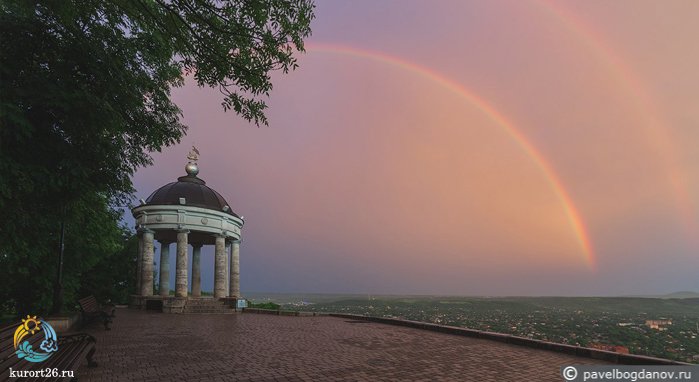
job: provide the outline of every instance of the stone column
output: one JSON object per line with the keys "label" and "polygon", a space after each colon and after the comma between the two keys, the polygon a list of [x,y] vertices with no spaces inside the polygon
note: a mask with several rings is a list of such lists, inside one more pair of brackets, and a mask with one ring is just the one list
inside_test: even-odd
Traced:
{"label": "stone column", "polygon": [[201,296],[201,252],[202,244],[192,244],[193,249],[192,272],[192,278],[191,297],[197,297]]}
{"label": "stone column", "polygon": [[225,288],[226,280],[226,264],[225,241],[225,235],[216,234],[215,237],[215,252],[214,275],[214,298],[222,298],[226,297],[226,292]]}
{"label": "stone column", "polygon": [[[230,247],[231,249],[231,244],[230,240],[226,240],[225,244],[226,244],[225,248],[226,268],[225,272],[226,276],[226,282],[225,289],[227,293],[230,293],[231,287],[230,289],[231,281],[230,276],[231,256]],[[230,295],[227,296],[230,297]]]}
{"label": "stone column", "polygon": [[240,297],[240,274],[239,251],[239,247],[240,241],[236,240],[231,242],[231,250],[230,279],[230,297]]}
{"label": "stone column", "polygon": [[154,252],[154,231],[146,229],[143,232],[142,238],[143,242],[141,276],[141,296],[153,296],[153,286],[154,276],[153,272]]}
{"label": "stone column", "polygon": [[177,242],[176,265],[176,274],[175,297],[187,297],[188,290],[187,286],[188,276],[187,278],[188,262],[188,236],[189,230],[179,229],[181,230],[177,230]]}
{"label": "stone column", "polygon": [[169,280],[170,260],[169,247],[171,243],[167,241],[160,241],[161,246],[160,255],[159,288],[159,294],[162,296],[168,296],[170,288],[169,287]]}
{"label": "stone column", "polygon": [[137,296],[141,294],[141,286],[142,268],[143,248],[143,244],[142,233],[139,231],[137,231],[138,247],[138,252],[136,268],[136,279],[134,292]]}

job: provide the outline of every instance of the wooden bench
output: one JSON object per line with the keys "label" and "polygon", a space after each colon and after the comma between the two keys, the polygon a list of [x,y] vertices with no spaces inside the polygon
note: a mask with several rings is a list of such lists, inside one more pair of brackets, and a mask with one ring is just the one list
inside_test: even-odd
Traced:
{"label": "wooden bench", "polygon": [[83,326],[84,326],[93,321],[103,321],[106,330],[110,330],[109,325],[112,321],[111,318],[115,316],[115,309],[114,305],[99,305],[95,297],[92,295],[78,301],[82,312]]}
{"label": "wooden bench", "polygon": [[[14,336],[15,332],[22,322],[0,328],[0,381],[10,380],[10,367],[15,373],[27,371],[39,373],[48,369],[56,369],[58,375],[43,374],[45,376],[38,375],[27,378],[15,378],[22,381],[77,381],[76,374],[84,359],[88,359],[88,367],[96,367],[97,363],[92,360],[95,350],[96,339],[89,334],[79,334],[57,337],[57,350],[46,360],[39,362],[30,362],[17,356],[14,344]],[[29,333],[20,342],[28,341],[34,351],[45,352],[39,348],[46,335],[43,330],[38,330],[33,334]],[[67,373],[72,370],[72,375]],[[41,321],[41,317],[36,320]]]}

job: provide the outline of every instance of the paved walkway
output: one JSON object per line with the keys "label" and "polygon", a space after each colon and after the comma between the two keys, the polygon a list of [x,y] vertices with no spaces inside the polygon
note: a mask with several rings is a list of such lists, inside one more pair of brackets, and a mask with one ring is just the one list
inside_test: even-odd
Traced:
{"label": "paved walkway", "polygon": [[118,308],[111,331],[105,331],[101,325],[95,323],[82,331],[94,334],[98,341],[95,359],[100,366],[93,369],[82,365],[77,375],[81,381],[113,380],[118,381],[420,381],[562,381],[559,366],[569,364],[605,364],[601,361],[491,341],[375,323],[358,322],[334,317],[291,317],[254,314],[220,315],[183,315],[154,313]]}

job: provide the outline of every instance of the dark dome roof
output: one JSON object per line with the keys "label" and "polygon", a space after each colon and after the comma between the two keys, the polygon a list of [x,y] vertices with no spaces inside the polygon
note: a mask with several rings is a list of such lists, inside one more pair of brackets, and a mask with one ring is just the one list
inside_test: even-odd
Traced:
{"label": "dark dome roof", "polygon": [[[191,174],[189,175],[180,177],[177,182],[172,182],[161,187],[152,193],[146,200],[146,204],[165,205],[180,205],[180,198],[185,198],[185,205],[211,209],[238,217],[232,210],[230,206],[218,192],[207,186],[203,180]],[[229,206],[228,211],[223,211],[224,206]]]}

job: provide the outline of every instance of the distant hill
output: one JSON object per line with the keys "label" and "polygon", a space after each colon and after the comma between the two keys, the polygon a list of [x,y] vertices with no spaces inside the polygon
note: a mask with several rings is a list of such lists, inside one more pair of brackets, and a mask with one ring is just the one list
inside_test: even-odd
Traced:
{"label": "distant hill", "polygon": [[699,292],[689,291],[681,291],[663,295],[630,295],[611,297],[598,297],[589,296],[585,297],[563,296],[475,296],[439,295],[406,295],[384,294],[345,294],[323,293],[280,293],[258,292],[246,292],[244,296],[257,303],[269,301],[280,303],[306,301],[316,303],[320,303],[353,300],[406,300],[441,299],[451,300],[486,299],[515,300],[519,299],[530,300],[540,299],[542,301],[549,299],[569,299],[581,301],[588,299],[594,299],[604,298],[608,299],[623,298],[674,299],[699,299]]}
{"label": "distant hill", "polygon": [[662,295],[643,295],[621,296],[624,297],[647,298],[675,299],[695,298],[699,298],[699,292],[687,291],[679,291],[681,292],[676,292],[668,294]]}
{"label": "distant hill", "polygon": [[361,310],[371,306],[375,309],[391,307],[416,311],[433,311],[455,309],[486,312],[490,311],[531,312],[553,309],[562,309],[567,311],[606,312],[634,315],[641,313],[657,317],[676,316],[684,316],[699,317],[699,292],[679,292],[667,295],[614,297],[496,297],[448,296],[371,295],[345,294],[257,293],[245,293],[252,302],[259,303],[271,301],[279,304],[304,302],[312,303],[316,310],[336,311]]}
{"label": "distant hill", "polygon": [[623,314],[631,316],[646,315],[654,317],[671,317],[676,316],[695,317],[699,318],[699,298],[654,298],[632,297],[478,297],[405,297],[401,298],[372,295],[372,301],[366,298],[319,302],[314,305],[314,310],[337,311],[351,311],[362,312],[377,311],[402,310],[417,312],[434,312],[459,310],[474,312],[508,312],[520,314],[532,314],[543,311],[560,310],[571,312],[580,311],[588,313],[604,313]]}

